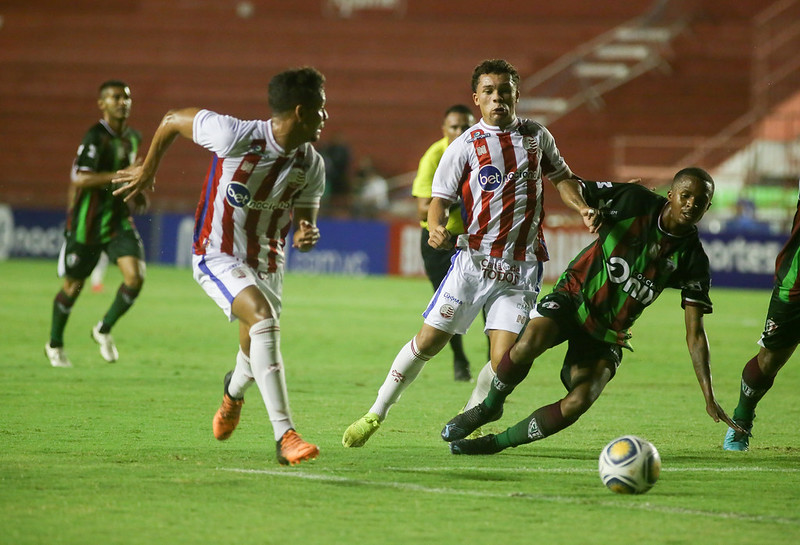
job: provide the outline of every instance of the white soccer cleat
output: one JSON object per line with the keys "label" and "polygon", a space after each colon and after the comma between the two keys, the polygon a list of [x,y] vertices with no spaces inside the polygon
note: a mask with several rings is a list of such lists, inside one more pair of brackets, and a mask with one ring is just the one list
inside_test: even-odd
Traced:
{"label": "white soccer cleat", "polygon": [[58,367],[71,368],[72,364],[68,358],[67,358],[63,347],[51,347],[49,341],[45,346],[45,353],[53,367]]}
{"label": "white soccer cleat", "polygon": [[99,323],[92,329],[91,336],[92,338],[99,346],[100,353],[103,359],[110,363],[116,362],[119,356],[118,351],[114,343],[113,338],[110,333],[101,333],[99,330],[101,324]]}

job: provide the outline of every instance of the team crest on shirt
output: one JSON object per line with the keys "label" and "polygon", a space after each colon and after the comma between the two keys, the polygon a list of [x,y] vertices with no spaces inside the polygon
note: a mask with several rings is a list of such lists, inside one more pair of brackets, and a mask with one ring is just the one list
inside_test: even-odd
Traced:
{"label": "team crest on shirt", "polygon": [[523,136],[522,145],[525,150],[529,152],[534,152],[538,151],[538,140],[531,136]]}
{"label": "team crest on shirt", "polygon": [[455,308],[449,304],[445,304],[440,307],[439,311],[441,316],[446,319],[451,319],[455,313]]}

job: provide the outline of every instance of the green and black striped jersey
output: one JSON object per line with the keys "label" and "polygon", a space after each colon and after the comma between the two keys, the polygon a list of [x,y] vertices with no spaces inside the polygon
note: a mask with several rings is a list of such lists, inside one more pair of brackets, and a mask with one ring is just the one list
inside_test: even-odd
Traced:
{"label": "green and black striped jersey", "polygon": [[778,255],[776,261],[775,286],[774,290],[779,299],[787,303],[800,301],[800,195],[798,195],[797,211],[794,216],[791,234],[788,240]]}
{"label": "green and black striped jersey", "polygon": [[[77,189],[70,204],[66,225],[66,234],[78,242],[89,245],[106,243],[119,231],[133,229],[129,208],[122,198],[113,196],[114,188],[109,184],[101,187]],[[87,131],[78,150],[72,169],[72,175],[82,172],[111,172],[128,167],[135,161],[141,141],[141,133],[131,128],[126,128],[122,134],[116,134],[105,121],[101,120]]]}
{"label": "green and black striped jersey", "polygon": [[584,196],[587,203],[601,211],[603,221],[596,240],[577,255],[558,280],[555,290],[565,293],[574,302],[577,322],[595,338],[629,348],[630,328],[646,307],[654,301],[665,288],[681,289],[683,307],[693,305],[701,307],[704,313],[711,313],[709,261],[703,249],[696,228],[685,236],[674,236],[664,231],[660,224],[660,216],[668,200],[637,184],[584,181]]}

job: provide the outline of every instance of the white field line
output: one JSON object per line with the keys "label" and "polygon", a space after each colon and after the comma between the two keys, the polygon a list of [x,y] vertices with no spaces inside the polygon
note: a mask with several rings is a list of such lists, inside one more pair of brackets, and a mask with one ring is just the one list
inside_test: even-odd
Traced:
{"label": "white field line", "polygon": [[[384,469],[408,473],[418,472],[423,473],[433,473],[445,471],[470,471],[493,472],[516,472],[539,473],[597,473],[597,468],[533,468],[529,467],[515,468],[480,467],[452,467],[388,467]],[[753,472],[778,473],[800,473],[800,468],[776,468],[754,467],[730,467],[722,468],[700,467],[662,467],[660,471],[669,473],[694,472],[744,473]]]}
{"label": "white field line", "polygon": [[[407,482],[389,481],[375,481],[351,478],[337,475],[281,470],[230,468],[218,467],[217,471],[222,471],[256,475],[262,475],[332,483],[341,483],[435,494],[502,499],[516,499],[564,504],[587,505],[595,505],[604,507],[634,509],[651,512],[675,515],[687,515],[718,519],[726,519],[750,522],[768,522],[800,527],[800,518],[792,518],[754,515],[732,512],[719,512],[655,505],[649,502],[642,503],[624,502],[624,500],[588,500],[562,496],[513,492],[508,493],[425,486]],[[570,470],[566,468],[560,472],[588,472],[588,470]],[[456,470],[468,470],[471,468],[450,468]],[[439,472],[449,468],[435,468]],[[713,472],[719,468],[707,468]],[[502,471],[517,471],[513,469],[505,469]],[[472,468],[480,471],[487,468]],[[410,471],[404,467],[403,471]]]}

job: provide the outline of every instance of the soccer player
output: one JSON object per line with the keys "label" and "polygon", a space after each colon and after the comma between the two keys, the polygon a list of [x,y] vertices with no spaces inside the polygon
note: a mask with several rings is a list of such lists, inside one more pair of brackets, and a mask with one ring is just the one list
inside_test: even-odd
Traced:
{"label": "soccer player", "polygon": [[[72,166],[69,207],[65,229],[65,241],[59,256],[58,271],[63,280],[62,288],[55,297],[53,304],[50,340],[45,346],[45,353],[53,367],[72,367],[64,349],[64,331],[72,309],[85,283],[103,253],[120,268],[123,280],[110,307],[104,316],[91,331],[91,338],[98,344],[101,357],[108,362],[115,362],[119,356],[110,330],[134,303],[142,288],[145,275],[145,265],[143,244],[133,222],[129,206],[122,197],[114,195],[111,181],[117,171],[130,167],[136,160],[141,140],[141,134],[126,124],[131,113],[132,100],[130,88],[124,81],[110,80],[101,84],[98,93],[98,105],[103,118],[88,130],[82,141]],[[147,208],[146,196],[139,195],[132,201],[138,213]]]}
{"label": "soccer player", "polygon": [[[442,125],[443,137],[431,145],[420,160],[416,176],[412,186],[412,195],[417,198],[417,207],[421,228],[420,245],[426,274],[433,286],[434,290],[438,288],[448,271],[455,251],[455,247],[447,251],[432,248],[428,243],[429,235],[427,219],[429,206],[432,199],[432,187],[434,174],[445,150],[449,144],[475,123],[474,115],[467,105],[457,104],[446,109]],[[454,379],[458,381],[471,381],[470,364],[464,351],[462,335],[454,334],[449,341],[454,357],[453,361]],[[457,200],[450,207],[446,228],[452,235],[457,236],[465,232],[460,212],[460,204]]]}
{"label": "soccer player", "polygon": [[[481,119],[447,148],[435,173],[428,215],[429,243],[433,248],[448,249],[455,243],[457,249],[450,269],[423,314],[424,322],[420,330],[398,353],[372,407],[344,431],[342,442],[345,447],[361,447],[376,432],[392,406],[420,372],[427,361],[441,350],[454,334],[463,334],[482,309],[486,311],[485,330],[489,338],[492,366],[496,365],[520,333],[540,289],[544,263],[548,258],[542,231],[543,207],[543,175],[555,184],[564,202],[582,215],[585,224],[592,231],[599,218],[596,210],[585,203],[579,189],[579,181],[561,156],[549,131],[537,122],[516,118],[515,107],[519,97],[519,76],[515,68],[504,60],[493,59],[482,62],[474,69],[472,77],[473,101],[481,110]],[[460,196],[466,233],[455,237],[447,228],[448,210]],[[484,398],[493,375],[491,371],[479,374],[468,407]]]}
{"label": "soccer player", "polygon": [[739,402],[733,413],[733,421],[740,426],[744,431],[728,428],[723,445],[724,450],[739,451],[747,451],[757,404],[772,386],[776,375],[793,354],[800,340],[800,247],[800,194],[799,196],[790,237],[778,255],[776,261],[775,281],[767,313],[764,331],[759,342],[760,348],[758,354],[748,361],[742,372]]}
{"label": "soccer player", "polygon": [[[685,316],[686,340],[695,373],[704,397],[707,412],[713,420],[734,424],[716,401],[712,386],[709,347],[702,316],[712,311],[709,262],[698,237],[696,225],[710,206],[714,190],[713,178],[702,169],[691,167],[676,173],[666,199],[640,185],[585,181],[582,185],[585,201],[600,208],[602,220],[598,238],[572,260],[552,291],[539,302],[520,338],[502,357],[488,395],[481,403],[451,419],[441,433],[454,454],[490,454],[548,437],[568,427],[590,408],[616,373],[622,358],[622,348],[630,349],[630,328],[643,311],[667,288],[680,289]],[[465,438],[475,429],[502,416],[504,400],[527,375],[536,357],[565,340],[568,346],[560,376],[568,392],[564,398],[536,409],[531,415],[498,435],[491,434],[473,439]]]}
{"label": "soccer player", "polygon": [[156,171],[168,148],[179,134],[213,153],[197,210],[193,252],[193,274],[196,281],[232,321],[239,319],[239,348],[234,369],[225,375],[223,401],[212,422],[213,435],[220,441],[229,438],[238,424],[246,390],[255,381],[261,393],[273,428],[278,462],[285,466],[318,457],[319,447],[303,440],[297,432],[291,416],[280,346],[280,320],[285,238],[294,226],[292,246],[302,252],[311,250],[320,238],[316,220],[325,182],[323,159],[310,144],[317,141],[327,118],[324,76],[314,68],[304,67],[279,73],[269,82],[268,99],[273,115],[269,120],[244,121],[204,109],[188,108],[169,111],[158,126],[143,165],[133,172],[121,172],[115,181],[120,183],[117,193],[129,191],[131,196],[154,188]]}

